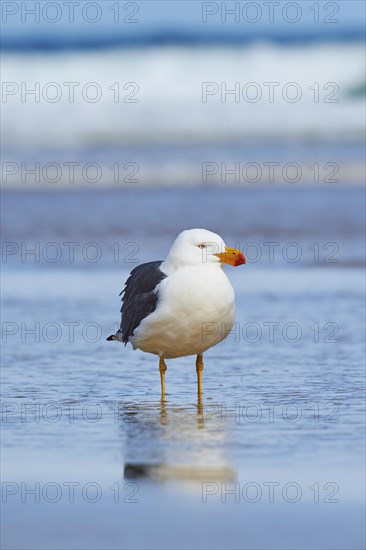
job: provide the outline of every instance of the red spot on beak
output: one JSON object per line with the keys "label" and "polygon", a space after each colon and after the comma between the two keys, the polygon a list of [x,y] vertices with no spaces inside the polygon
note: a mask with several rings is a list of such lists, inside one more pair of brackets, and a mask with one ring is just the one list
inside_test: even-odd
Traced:
{"label": "red spot on beak", "polygon": [[246,264],[246,259],[244,255],[240,252],[237,256],[236,258],[236,262],[235,262],[234,266],[238,266],[241,265]]}

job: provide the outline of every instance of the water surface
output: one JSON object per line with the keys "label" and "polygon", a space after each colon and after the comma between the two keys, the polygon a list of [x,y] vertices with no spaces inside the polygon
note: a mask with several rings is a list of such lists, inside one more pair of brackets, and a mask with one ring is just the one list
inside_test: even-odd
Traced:
{"label": "water surface", "polygon": [[[269,548],[358,549],[363,546],[364,386],[364,360],[363,193],[353,187],[325,189],[239,189],[228,194],[222,189],[161,190],[117,192],[4,193],[4,241],[18,245],[3,265],[3,425],[3,543],[6,548]],[[119,292],[133,263],[125,258],[133,249],[122,249],[126,243],[136,243],[133,260],[146,261],[164,257],[176,233],[184,227],[205,226],[222,234],[228,244],[258,244],[263,257],[239,268],[226,269],[236,290],[238,314],[234,332],[224,342],[205,353],[203,401],[197,401],[194,357],[168,361],[166,402],[161,403],[157,358],[105,340],[119,322]],[[82,245],[96,242],[103,254],[95,263],[80,253]],[[54,263],[41,255],[50,242],[60,245],[63,255]],[[300,247],[302,257],[295,263],[281,253],[290,241]],[[322,248],[331,241],[339,246],[331,263],[324,258],[331,250]],[[65,251],[69,242],[79,243],[72,263]],[[267,255],[268,242],[279,243],[272,262]],[[117,241],[121,246],[119,262],[110,248]],[[22,256],[22,243],[37,254]],[[319,243],[320,258],[314,260],[314,243]]]}

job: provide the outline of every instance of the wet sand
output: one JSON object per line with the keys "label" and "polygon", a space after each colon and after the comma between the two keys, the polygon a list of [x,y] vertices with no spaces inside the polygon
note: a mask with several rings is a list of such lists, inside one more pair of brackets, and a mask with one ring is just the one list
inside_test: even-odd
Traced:
{"label": "wet sand", "polygon": [[[320,189],[241,191],[229,195],[217,188],[207,196],[202,189],[115,193],[9,193],[4,197],[6,241],[19,244],[19,252],[10,255],[4,265],[3,294],[2,472],[3,504],[2,543],[4,548],[44,549],[137,548],[359,549],[363,547],[364,380],[364,279],[362,267],[363,194],[359,188]],[[237,292],[238,324],[226,341],[206,353],[202,402],[197,402],[194,357],[168,361],[166,403],[161,403],[157,358],[104,340],[119,319],[119,290],[133,265],[125,256],[134,251],[139,262],[162,258],[179,229],[200,225],[219,231],[229,244],[258,243],[263,257],[240,268],[226,269]],[[92,241],[101,247],[102,257],[94,263],[77,251]],[[41,257],[46,242],[58,243],[64,253],[57,262]],[[21,256],[21,243],[40,243],[40,261]],[[303,256],[295,263],[281,254],[288,242],[297,242]],[[322,249],[329,241],[340,245],[333,262],[322,261],[334,249]],[[65,242],[78,242],[73,263],[65,253]],[[278,242],[273,263],[269,260],[264,242]],[[319,243],[320,261],[314,261],[314,243]],[[115,261],[115,241],[121,244],[119,261]],[[122,247],[131,241],[138,245],[137,251]]]}

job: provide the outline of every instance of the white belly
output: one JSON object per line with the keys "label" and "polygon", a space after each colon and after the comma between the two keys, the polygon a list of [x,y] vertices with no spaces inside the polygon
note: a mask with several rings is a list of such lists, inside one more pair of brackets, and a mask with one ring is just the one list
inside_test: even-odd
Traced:
{"label": "white belly", "polygon": [[159,300],[157,310],[143,320],[130,339],[133,347],[168,358],[171,358],[202,353],[225,338],[232,328],[235,318],[235,301],[234,292],[230,282],[221,268],[217,267],[188,267],[180,269],[162,281],[159,287]]}

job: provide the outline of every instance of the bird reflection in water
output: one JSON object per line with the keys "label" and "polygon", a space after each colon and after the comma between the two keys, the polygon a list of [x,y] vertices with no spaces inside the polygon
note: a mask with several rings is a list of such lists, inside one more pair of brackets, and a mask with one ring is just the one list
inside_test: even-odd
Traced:
{"label": "bird reflection in water", "polygon": [[164,481],[170,480],[202,481],[236,481],[236,472],[228,463],[225,453],[226,427],[218,406],[203,403],[202,399],[198,398],[197,405],[176,406],[163,399],[157,404],[147,403],[138,404],[119,403],[119,419],[124,438],[124,478],[129,479],[143,478]]}

